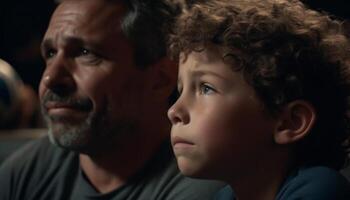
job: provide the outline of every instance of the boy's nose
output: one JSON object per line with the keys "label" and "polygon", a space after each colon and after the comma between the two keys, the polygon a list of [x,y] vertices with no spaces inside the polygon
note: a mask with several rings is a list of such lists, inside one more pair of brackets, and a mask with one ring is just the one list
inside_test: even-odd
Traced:
{"label": "boy's nose", "polygon": [[184,124],[188,124],[190,120],[189,114],[185,108],[181,104],[178,99],[178,101],[172,106],[171,106],[167,113],[171,123],[173,124],[171,125],[175,125],[179,123]]}

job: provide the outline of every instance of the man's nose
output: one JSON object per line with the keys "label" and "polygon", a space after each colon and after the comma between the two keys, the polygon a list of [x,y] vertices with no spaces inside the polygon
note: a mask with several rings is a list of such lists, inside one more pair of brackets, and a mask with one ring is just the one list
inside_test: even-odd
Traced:
{"label": "man's nose", "polygon": [[72,65],[73,65],[72,61],[69,60],[62,55],[57,55],[49,62],[48,62],[41,81],[44,86],[54,92],[59,93],[65,93],[70,92],[70,91],[75,89],[76,85],[75,81],[74,80],[74,71]]}

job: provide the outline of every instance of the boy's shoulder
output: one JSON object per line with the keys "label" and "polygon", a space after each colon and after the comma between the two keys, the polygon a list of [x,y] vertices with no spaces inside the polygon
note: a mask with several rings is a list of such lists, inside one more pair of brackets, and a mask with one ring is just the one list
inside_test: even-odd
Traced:
{"label": "boy's shoulder", "polygon": [[350,184],[345,177],[341,175],[338,171],[327,167],[321,166],[315,166],[313,167],[302,167],[295,171],[289,176],[281,187],[278,194],[276,198],[277,200],[296,199],[320,200],[337,199],[341,200],[350,199]]}
{"label": "boy's shoulder", "polygon": [[[328,200],[332,199],[343,200],[350,200],[350,183],[337,171],[327,167],[319,166],[315,167],[304,167],[300,168],[289,175],[286,180],[281,187],[275,199],[278,200],[290,200],[294,199],[317,200]],[[232,200],[235,196],[234,192],[230,186],[227,186],[221,190],[217,194],[215,200]]]}

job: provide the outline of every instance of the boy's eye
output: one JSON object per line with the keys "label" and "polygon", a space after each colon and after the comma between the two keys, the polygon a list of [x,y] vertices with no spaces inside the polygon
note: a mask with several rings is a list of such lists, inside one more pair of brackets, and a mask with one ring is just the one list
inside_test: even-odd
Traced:
{"label": "boy's eye", "polygon": [[183,88],[179,87],[177,89],[177,95],[181,95],[182,91],[182,89]]}
{"label": "boy's eye", "polygon": [[200,86],[200,94],[207,95],[209,95],[215,93],[216,91],[213,87],[208,84],[204,83],[203,82]]}

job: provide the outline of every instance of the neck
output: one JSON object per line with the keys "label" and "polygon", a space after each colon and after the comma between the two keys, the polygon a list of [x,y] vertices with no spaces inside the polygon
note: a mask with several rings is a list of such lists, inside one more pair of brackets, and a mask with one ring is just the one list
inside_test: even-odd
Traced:
{"label": "neck", "polygon": [[241,200],[253,200],[257,199],[262,200],[270,200],[274,199],[278,192],[279,187],[283,181],[283,177],[282,176],[274,177],[268,176],[272,174],[271,173],[265,172],[264,177],[260,175],[258,180],[256,177],[247,177],[241,180],[239,184],[235,183],[230,184],[232,188],[234,188],[236,199]]}
{"label": "neck", "polygon": [[80,161],[81,167],[87,178],[94,187],[101,193],[106,193],[114,190],[123,185],[133,176],[145,166],[147,162],[152,158],[156,151],[160,146],[165,137],[161,137],[167,135],[163,133],[152,134],[150,133],[143,132],[138,134],[130,134],[134,137],[126,139],[124,137],[122,141],[116,142],[112,149],[106,150],[93,155],[80,154]]}
{"label": "neck", "polygon": [[234,190],[237,200],[253,200],[257,199],[262,200],[270,200],[274,199],[278,193],[280,188],[284,181],[290,171],[291,166],[288,160],[281,158],[275,158],[273,159],[268,159],[256,165],[245,173],[245,174],[235,178],[234,180],[229,181],[230,185]]}

